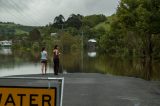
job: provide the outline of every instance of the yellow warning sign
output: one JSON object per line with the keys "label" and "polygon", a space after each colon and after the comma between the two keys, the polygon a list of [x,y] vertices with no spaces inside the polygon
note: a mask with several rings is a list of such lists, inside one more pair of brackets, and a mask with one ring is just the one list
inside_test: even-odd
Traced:
{"label": "yellow warning sign", "polygon": [[37,88],[35,87],[36,88],[30,87],[32,88],[26,87],[21,88],[19,87],[0,87],[0,106],[56,106],[56,88]]}

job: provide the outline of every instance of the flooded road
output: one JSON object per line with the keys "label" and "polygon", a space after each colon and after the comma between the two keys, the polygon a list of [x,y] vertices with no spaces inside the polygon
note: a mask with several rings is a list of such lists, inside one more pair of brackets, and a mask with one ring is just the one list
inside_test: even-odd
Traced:
{"label": "flooded road", "polygon": [[[93,52],[85,52],[84,51],[83,56],[81,52],[69,52],[63,53],[60,57],[60,72],[65,74],[70,73],[97,73],[114,75],[119,76],[123,76],[136,77],[141,78],[147,80],[160,80],[160,70],[159,72],[160,66],[160,62],[156,61],[155,61],[151,64],[152,69],[148,68],[148,64],[139,59],[135,59],[117,58],[109,57],[105,54],[100,54],[95,51]],[[0,76],[16,75],[31,74],[40,74],[41,70],[39,52],[14,52],[9,48],[1,48],[0,51]],[[53,73],[53,66],[52,55],[50,52],[49,57],[48,69],[47,73]]]}

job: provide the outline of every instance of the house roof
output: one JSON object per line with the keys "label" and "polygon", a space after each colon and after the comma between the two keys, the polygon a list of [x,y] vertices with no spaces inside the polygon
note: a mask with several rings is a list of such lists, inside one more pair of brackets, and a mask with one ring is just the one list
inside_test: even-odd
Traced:
{"label": "house roof", "polygon": [[93,42],[95,43],[98,42],[94,39],[89,39],[88,42]]}

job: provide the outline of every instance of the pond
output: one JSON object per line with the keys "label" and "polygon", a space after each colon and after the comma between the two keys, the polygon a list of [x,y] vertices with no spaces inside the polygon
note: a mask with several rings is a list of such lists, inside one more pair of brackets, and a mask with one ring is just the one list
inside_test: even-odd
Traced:
{"label": "pond", "polygon": [[[61,62],[60,68],[60,72],[64,74],[71,73],[97,73],[114,75],[119,76],[124,76],[141,78],[147,80],[160,80],[160,70],[159,72],[160,66],[160,62],[156,61],[152,62],[152,64],[150,63],[144,62],[144,61],[140,59],[136,59],[116,58],[110,57],[105,54],[101,54],[96,52],[97,51],[87,52],[88,51],[84,52],[79,51],[75,52],[71,51],[73,52],[68,52],[61,54],[60,59],[60,64]],[[0,51],[0,76],[18,75],[27,74],[41,74],[41,66],[39,56],[39,52],[22,52],[18,51],[14,52],[9,48],[1,48]],[[53,73],[53,66],[52,55],[50,52],[49,60],[48,69],[47,73]]]}

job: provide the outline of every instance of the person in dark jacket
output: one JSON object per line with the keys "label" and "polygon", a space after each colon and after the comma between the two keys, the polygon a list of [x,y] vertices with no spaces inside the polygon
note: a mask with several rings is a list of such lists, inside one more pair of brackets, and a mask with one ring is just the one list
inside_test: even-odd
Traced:
{"label": "person in dark jacket", "polygon": [[54,74],[57,75],[58,75],[59,67],[59,57],[60,53],[58,49],[58,45],[55,45],[54,49],[53,50],[53,55],[54,69]]}

